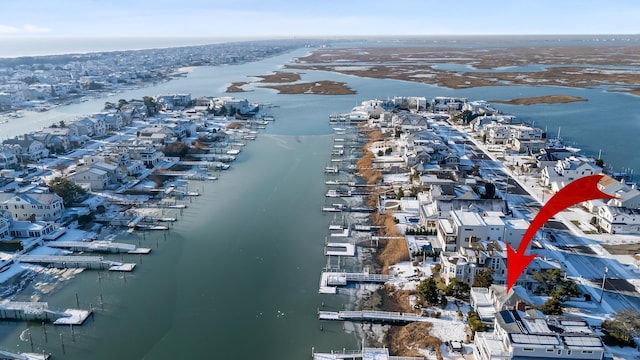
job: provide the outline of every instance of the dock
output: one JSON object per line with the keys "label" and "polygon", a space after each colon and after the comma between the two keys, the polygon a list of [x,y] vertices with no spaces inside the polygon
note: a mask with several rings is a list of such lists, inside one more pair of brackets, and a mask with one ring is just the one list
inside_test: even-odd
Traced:
{"label": "dock", "polygon": [[16,353],[11,351],[5,350],[0,349],[0,358],[12,359],[21,360],[46,360],[50,359],[50,354],[24,353]]}
{"label": "dock", "polygon": [[380,311],[318,311],[318,316],[319,320],[336,321],[367,321],[383,323],[399,323],[424,322],[429,320],[430,318],[411,313],[392,312]]}
{"label": "dock", "polygon": [[346,286],[348,282],[378,283],[384,283],[394,278],[393,276],[378,274],[370,274],[365,272],[361,273],[333,272],[322,272],[320,282],[319,293],[324,294],[337,294],[337,286]]}
{"label": "dock", "polygon": [[312,356],[314,360],[326,360],[349,359],[378,360],[423,360],[423,357],[411,357],[389,356],[389,348],[369,348],[365,347],[360,351],[342,350],[342,352],[334,351],[327,353],[316,353],[314,350]]}
{"label": "dock", "polygon": [[[327,243],[325,249],[325,256],[355,256],[355,245],[348,243]],[[335,250],[328,250],[333,247]],[[338,248],[342,250],[338,250]]]}
{"label": "dock", "polygon": [[92,241],[88,242],[76,241],[59,241],[55,242],[51,242],[47,243],[47,246],[55,248],[60,248],[73,251],[94,252],[117,253],[140,254],[148,254],[152,251],[150,248],[139,248],[131,244],[120,243],[108,241]]}
{"label": "dock", "polygon": [[135,268],[136,264],[134,263],[123,263],[107,260],[100,256],[77,256],[55,255],[22,255],[16,258],[16,261],[23,263],[28,263],[44,265],[51,267],[64,269],[69,268],[102,269],[106,268],[110,271],[117,271],[130,272]]}
{"label": "dock", "polygon": [[33,321],[35,320],[51,322],[56,325],[82,325],[92,312],[86,310],[72,309],[67,309],[64,311],[57,311],[49,309],[47,302],[19,302],[7,301],[0,303],[0,319],[7,320],[18,320]]}

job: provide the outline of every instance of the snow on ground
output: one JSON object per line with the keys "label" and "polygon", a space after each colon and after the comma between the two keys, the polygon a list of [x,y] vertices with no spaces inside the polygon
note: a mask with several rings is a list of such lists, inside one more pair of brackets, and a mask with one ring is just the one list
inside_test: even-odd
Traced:
{"label": "snow on ground", "polygon": [[640,354],[637,349],[630,347],[623,347],[625,348],[614,346],[605,346],[606,351],[613,356],[613,360],[623,360],[640,359]]}
{"label": "snow on ground", "polygon": [[433,326],[430,331],[430,334],[439,338],[443,341],[465,341],[467,337],[466,328],[466,324],[455,315],[456,319],[442,319],[432,318],[428,320]]}

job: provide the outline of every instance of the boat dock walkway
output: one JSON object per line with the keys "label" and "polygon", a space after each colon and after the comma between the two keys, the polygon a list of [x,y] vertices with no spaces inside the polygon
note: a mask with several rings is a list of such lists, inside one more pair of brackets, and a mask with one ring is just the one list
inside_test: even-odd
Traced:
{"label": "boat dock walkway", "polygon": [[[335,243],[331,242],[326,244],[325,251],[325,256],[355,256],[355,245],[348,243]],[[334,248],[336,250],[330,250],[330,248]],[[342,250],[337,250],[338,247]]]}
{"label": "boat dock walkway", "polygon": [[50,359],[50,354],[25,353],[17,353],[6,350],[0,350],[0,358],[14,359],[19,360],[46,360]]}
{"label": "boat dock walkway", "polygon": [[16,261],[24,263],[45,264],[48,266],[58,268],[75,268],[98,269],[104,269],[105,267],[110,271],[115,271],[130,272],[135,268],[136,264],[134,263],[124,263],[107,260],[100,256],[77,256],[55,255],[22,255],[16,258]]}
{"label": "boat dock walkway", "polygon": [[379,274],[359,273],[335,272],[322,272],[319,289],[319,293],[324,294],[337,294],[337,286],[346,286],[348,282],[380,283],[384,283],[394,278],[393,276]]}
{"label": "boat dock walkway", "polygon": [[320,353],[312,352],[313,360],[331,360],[344,359],[385,360],[423,360],[423,357],[411,357],[389,356],[389,348],[369,348],[365,347],[360,351],[342,350],[342,352]]}
{"label": "boat dock walkway", "polygon": [[88,242],[76,241],[57,241],[47,243],[48,247],[67,249],[73,251],[96,252],[122,253],[135,254],[149,254],[152,250],[149,248],[139,248],[132,244],[120,243],[108,241],[92,241]]}
{"label": "boat dock walkway", "polygon": [[51,321],[56,325],[82,325],[92,311],[73,309],[67,309],[64,311],[57,311],[49,309],[47,302],[19,302],[7,301],[0,303],[0,319],[7,320],[20,320],[31,321],[35,320],[44,321]]}
{"label": "boat dock walkway", "polygon": [[319,320],[338,321],[370,321],[374,322],[397,323],[420,322],[424,322],[429,320],[430,318],[411,313],[390,312],[380,311],[340,311],[336,312],[332,311],[318,311],[318,316]]}

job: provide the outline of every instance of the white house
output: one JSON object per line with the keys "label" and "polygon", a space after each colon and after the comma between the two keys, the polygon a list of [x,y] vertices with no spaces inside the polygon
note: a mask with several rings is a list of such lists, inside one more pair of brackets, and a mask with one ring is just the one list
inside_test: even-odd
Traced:
{"label": "white house", "polygon": [[612,234],[636,234],[640,233],[640,209],[630,209],[628,208],[605,205],[598,208],[598,216],[599,226],[605,231]]}
{"label": "white house", "polygon": [[75,183],[79,185],[85,184],[89,185],[91,190],[103,190],[108,186],[109,182],[109,176],[107,172],[98,168],[91,166],[93,167],[86,167],[78,170],[72,177]]}
{"label": "white house", "polygon": [[31,220],[33,217],[36,220],[55,221],[61,218],[64,208],[63,202],[61,197],[54,193],[0,193],[0,209],[9,211],[12,215],[12,220]]}
{"label": "white house", "polygon": [[12,149],[8,146],[4,145],[0,145],[0,169],[10,169],[18,167],[18,158]]}
{"label": "white house", "polygon": [[14,138],[3,141],[3,144],[8,145],[16,155],[20,161],[29,162],[36,162],[45,157],[49,156],[49,151],[44,145],[41,141],[36,140],[27,138],[23,139]]}
{"label": "white house", "polygon": [[515,310],[503,310],[495,314],[494,333],[477,333],[474,342],[474,357],[478,360],[537,359],[590,359],[599,360],[603,358],[605,350],[603,343],[590,327],[587,321],[579,317],[557,316],[545,316],[537,310],[530,310],[526,312]]}
{"label": "white house", "polygon": [[[595,164],[595,162],[591,159],[581,157],[571,156],[562,160],[558,160],[553,168],[549,167],[544,168],[541,173],[541,180],[544,185],[551,188],[553,183],[561,183],[566,184],[578,178],[601,173],[603,169]],[[558,190],[565,185],[561,186],[556,186]]]}

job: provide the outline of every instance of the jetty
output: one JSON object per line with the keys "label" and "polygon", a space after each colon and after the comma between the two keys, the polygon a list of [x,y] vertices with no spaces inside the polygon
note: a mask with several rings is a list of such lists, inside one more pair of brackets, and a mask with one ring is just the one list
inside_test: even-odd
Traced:
{"label": "jetty", "polygon": [[110,271],[132,272],[136,265],[135,263],[124,263],[107,260],[100,256],[78,256],[56,255],[21,255],[15,258],[17,262],[45,265],[49,267],[59,268],[63,269],[70,268],[101,269],[107,269]]}
{"label": "jetty", "polygon": [[366,321],[382,323],[399,323],[422,322],[426,322],[430,318],[411,313],[392,312],[364,310],[365,311],[318,311],[318,316],[319,320],[338,321]]}
{"label": "jetty", "polygon": [[50,310],[47,302],[23,302],[5,301],[0,304],[0,319],[7,320],[41,321],[52,322],[56,325],[82,325],[91,313],[91,311],[75,309],[67,309],[63,311]]}

